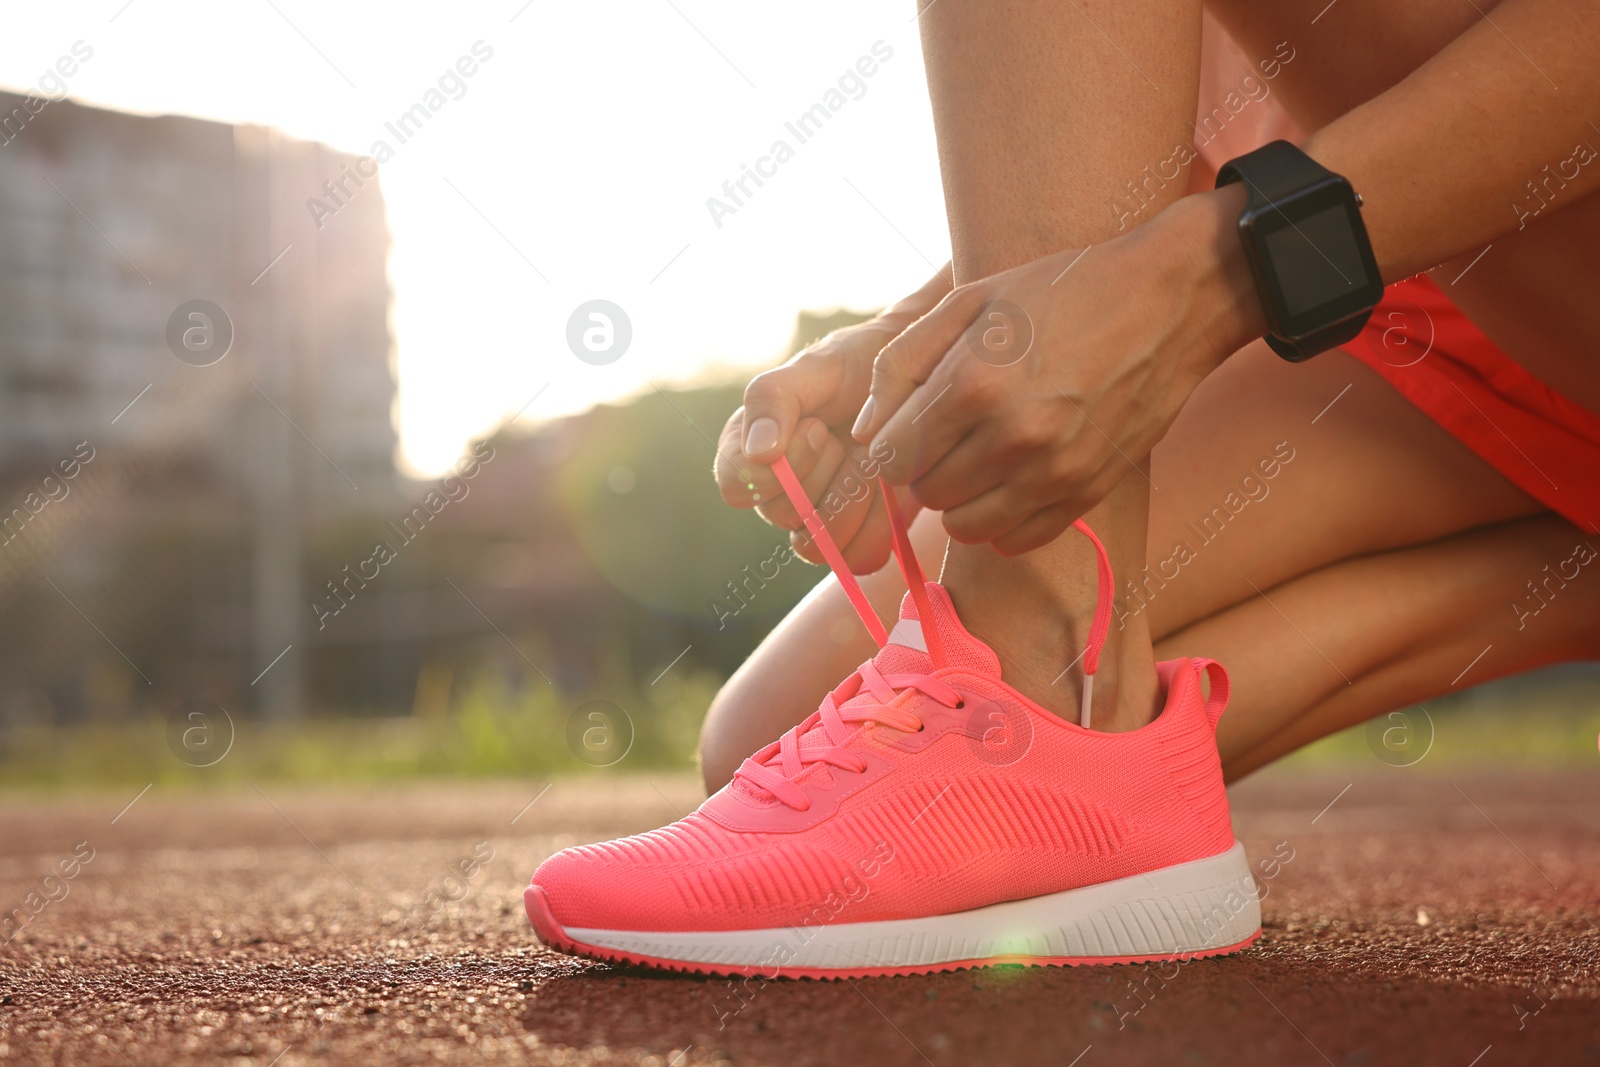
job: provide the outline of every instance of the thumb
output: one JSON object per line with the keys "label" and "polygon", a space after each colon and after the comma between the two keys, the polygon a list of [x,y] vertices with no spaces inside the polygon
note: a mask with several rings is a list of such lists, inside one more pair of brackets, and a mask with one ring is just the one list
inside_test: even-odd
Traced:
{"label": "thumb", "polygon": [[745,455],[754,462],[770,465],[785,453],[802,417],[816,411],[833,399],[839,385],[837,368],[826,365],[825,361],[800,358],[786,365],[756,376],[747,387],[744,394],[744,411],[741,441]]}

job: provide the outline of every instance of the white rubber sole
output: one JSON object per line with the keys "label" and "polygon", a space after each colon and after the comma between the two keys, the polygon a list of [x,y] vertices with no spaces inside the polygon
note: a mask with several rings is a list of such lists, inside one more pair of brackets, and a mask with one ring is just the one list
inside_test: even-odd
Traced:
{"label": "white rubber sole", "polygon": [[1237,842],[1225,853],[1144,874],[1033,898],[1006,902],[964,912],[912,919],[734,931],[648,932],[555,927],[548,913],[535,917],[536,901],[528,899],[529,911],[542,938],[560,948],[583,954],[700,971],[762,971],[770,974],[813,975],[908,972],[1000,962],[1079,964],[1191,958],[1236,950],[1250,944],[1260,933],[1259,896],[1243,846]]}

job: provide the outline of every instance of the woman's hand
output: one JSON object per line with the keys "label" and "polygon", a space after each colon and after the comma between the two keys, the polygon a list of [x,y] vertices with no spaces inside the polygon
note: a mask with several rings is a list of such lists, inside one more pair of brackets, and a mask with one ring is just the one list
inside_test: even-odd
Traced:
{"label": "woman's hand", "polygon": [[[948,266],[919,290],[872,320],[836,331],[800,353],[783,366],[755,377],[745,391],[744,405],[729,417],[719,441],[714,473],[724,500],[736,507],[755,507],[767,522],[794,532],[791,540],[798,554],[813,562],[824,563],[769,467],[785,454],[853,569],[862,574],[876,569],[887,561],[891,534],[884,506],[873,489],[883,450],[875,454],[850,439],[848,431],[868,393],[874,361],[884,347],[951,290]],[[901,502],[912,515],[916,506]]]}
{"label": "woman's hand", "polygon": [[1146,459],[1200,380],[1231,353],[1265,328],[1232,220],[1237,219],[1243,192],[1232,188],[1185,198],[1143,227],[1090,249],[1070,249],[958,288],[884,349],[874,364],[870,395],[853,433],[858,441],[893,450],[883,472],[894,484],[909,484],[918,503],[942,512],[950,537],[965,543],[992,542],[1001,553],[1018,554],[1049,542],[1130,474],[1145,478]]}

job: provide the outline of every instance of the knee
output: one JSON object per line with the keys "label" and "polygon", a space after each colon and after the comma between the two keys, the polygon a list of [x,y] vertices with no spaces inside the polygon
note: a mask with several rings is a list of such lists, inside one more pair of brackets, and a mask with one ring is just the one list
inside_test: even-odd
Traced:
{"label": "knee", "polygon": [[721,689],[711,703],[702,727],[698,753],[701,776],[707,795],[713,794],[729,782],[747,754],[734,735],[732,725],[735,721],[730,690],[735,687],[731,681]]}

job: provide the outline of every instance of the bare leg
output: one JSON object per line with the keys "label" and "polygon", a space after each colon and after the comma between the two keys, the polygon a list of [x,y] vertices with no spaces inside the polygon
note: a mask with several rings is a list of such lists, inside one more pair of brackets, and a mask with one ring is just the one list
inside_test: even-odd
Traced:
{"label": "bare leg", "polygon": [[[1544,512],[1544,507],[1518,490],[1395,392],[1376,374],[1343,352],[1331,352],[1303,364],[1286,364],[1258,342],[1244,349],[1202,383],[1155,453],[1149,561],[1141,570],[1119,574],[1123,611],[1151,615],[1151,631],[1163,637],[1298,576],[1350,557],[1418,545],[1473,528]],[[1229,419],[1229,412],[1249,412],[1248,420]]]}
{"label": "bare leg", "polygon": [[[1511,486],[1358,362],[1337,352],[1291,367],[1255,344],[1236,356],[1201,387],[1156,453],[1150,562],[1124,589],[1124,608],[1150,616],[1160,658],[1202,654],[1222,660],[1233,676],[1235,697],[1218,736],[1226,771],[1235,778],[1320,737],[1395,707],[1551,662],[1579,658],[1600,642],[1586,623],[1600,605],[1600,583],[1572,582],[1532,626],[1521,627],[1513,607],[1545,565],[1569,559],[1583,534]],[[1237,406],[1255,412],[1250,424],[1217,433],[1218,413]],[[1492,644],[1466,677],[1461,671]]]}
{"label": "bare leg", "polygon": [[1317,739],[1387,711],[1548,664],[1596,657],[1600,652],[1600,631],[1592,624],[1600,610],[1600,580],[1584,573],[1561,589],[1537,615],[1521,620],[1512,605],[1529,599],[1525,582],[1543,577],[1543,568],[1571,558],[1577,545],[1595,540],[1554,515],[1545,514],[1415,547],[1346,561],[1288,582],[1242,604],[1161,640],[1156,647],[1162,659],[1224,648],[1236,695],[1218,729],[1226,778],[1233,781]]}
{"label": "bare leg", "polygon": [[[1526,598],[1526,582],[1549,564],[1569,558],[1583,534],[1555,516],[1542,514],[1402,549],[1349,559],[1264,590],[1261,595],[1157,640],[1158,659],[1204,654],[1224,661],[1234,681],[1234,696],[1218,734],[1226,776],[1233,781],[1317,739],[1392,709],[1544,665],[1600,657],[1600,580],[1574,581],[1523,627],[1510,605]],[[806,616],[800,626],[776,632],[718,696],[703,739],[702,768],[708,793],[727,783],[741,759],[810,713],[826,691],[871,652],[871,645],[850,651],[805,640],[834,626],[855,627],[853,612],[840,594],[837,605],[822,598],[797,609],[791,620]],[[821,664],[838,656],[831,670]]]}
{"label": "bare leg", "polygon": [[[922,16],[924,49],[938,137],[957,284],[997,272],[1052,252],[1102,241],[1116,234],[1119,220],[1111,207],[1127,181],[1190,137],[1199,75],[1201,12],[1199,0],[1132,0],[1114,5],[1084,4],[1067,8],[1023,0],[993,4],[938,4]],[[995,648],[1011,685],[1058,712],[1076,707],[1077,678],[1051,686],[1060,668],[1037,649],[1083,647],[1094,607],[1095,558],[1085,538],[1071,532],[1039,550],[1007,560],[986,546],[949,545],[942,579],[968,628]],[[1128,730],[1149,721],[1157,709],[1157,683],[1147,619],[1134,618],[1107,643],[1096,688],[1095,727]],[[1149,488],[1143,471],[1134,470],[1085,518],[1108,548],[1114,569],[1125,572],[1144,562]],[[1160,192],[1154,210],[1184,192],[1181,181]]]}
{"label": "bare leg", "polygon": [[[1574,583],[1536,622],[1519,631],[1510,604],[1545,564],[1568,558],[1579,532],[1541,510],[1354,361],[1334,353],[1294,368],[1263,352],[1246,350],[1204,385],[1153,456],[1151,554],[1145,570],[1121,573],[1123,609],[1149,621],[1160,658],[1201,653],[1221,660],[1235,677],[1235,697],[1219,736],[1225,765],[1236,776],[1343,726],[1446,690],[1484,645],[1495,644],[1462,685],[1584,654],[1586,624],[1600,609],[1600,582]],[[744,757],[814,710],[824,693],[874,650],[831,578],[763,644],[718,696],[707,719],[701,759],[708,789],[720,788]],[[866,581],[882,615],[890,615],[903,589],[892,567]],[[924,515],[916,532],[925,558],[940,534],[936,516]],[[1172,546],[1182,538],[1195,553],[1171,578]],[[1248,502],[1237,515],[1213,516],[1230,492]],[[1219,418],[1237,402],[1261,414],[1249,422]],[[1057,674],[1074,655],[1064,643],[1047,659]],[[1259,466],[1263,459],[1277,463],[1271,478]]]}

